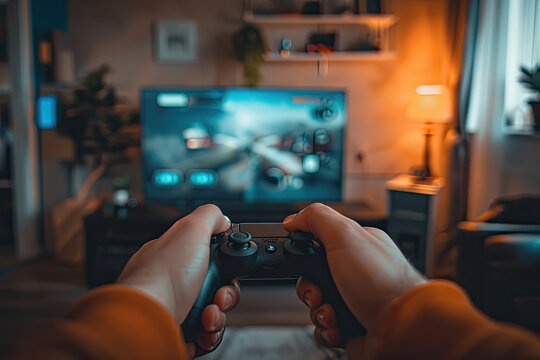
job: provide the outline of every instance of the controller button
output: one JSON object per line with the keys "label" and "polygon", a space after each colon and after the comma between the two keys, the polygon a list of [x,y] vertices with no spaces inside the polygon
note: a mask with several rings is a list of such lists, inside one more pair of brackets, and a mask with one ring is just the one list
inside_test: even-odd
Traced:
{"label": "controller button", "polygon": [[271,244],[267,244],[265,248],[266,252],[269,253],[275,253],[276,251],[277,250],[275,245]]}
{"label": "controller button", "polygon": [[228,240],[236,250],[244,250],[248,248],[250,244],[251,239],[251,235],[247,232],[241,231],[236,231],[229,234]]}
{"label": "controller button", "polygon": [[211,242],[212,244],[221,242],[223,241],[225,237],[225,233],[224,232],[220,232],[222,233],[212,235],[211,238]]}

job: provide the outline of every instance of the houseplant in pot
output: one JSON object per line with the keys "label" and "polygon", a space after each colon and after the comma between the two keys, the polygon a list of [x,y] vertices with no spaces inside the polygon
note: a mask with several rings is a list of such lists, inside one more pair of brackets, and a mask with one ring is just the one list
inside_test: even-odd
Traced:
{"label": "houseplant in pot", "polygon": [[[57,129],[59,133],[72,139],[74,150],[74,158],[64,163],[71,195],[51,208],[51,220],[54,243],[55,258],[65,263],[78,264],[83,263],[85,254],[84,237],[84,216],[98,209],[101,203],[101,197],[90,195],[92,187],[105,173],[109,169],[116,165],[129,162],[129,150],[139,146],[139,117],[137,112],[130,109],[119,101],[114,87],[105,80],[110,70],[108,66],[104,65],[88,72],[77,85],[60,94],[62,106],[62,115],[59,120]],[[79,174],[85,177],[82,184],[77,184],[75,180]]]}
{"label": "houseplant in pot", "polygon": [[260,66],[264,61],[265,43],[258,28],[253,25],[248,24],[233,35],[233,41],[234,51],[237,59],[243,63],[244,67],[244,79],[247,86],[255,86],[261,81]]}
{"label": "houseplant in pot", "polygon": [[528,69],[523,66],[521,68],[521,75],[519,81],[521,83],[527,88],[533,91],[536,97],[528,101],[532,110],[534,125],[534,132],[540,132],[540,64],[539,62],[535,68]]}

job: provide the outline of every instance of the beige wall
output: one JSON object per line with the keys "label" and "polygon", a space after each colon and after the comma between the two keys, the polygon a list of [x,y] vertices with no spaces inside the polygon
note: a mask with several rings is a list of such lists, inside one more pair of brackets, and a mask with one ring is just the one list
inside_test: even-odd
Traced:
{"label": "beige wall", "polygon": [[[346,200],[367,199],[378,210],[385,211],[384,181],[395,174],[406,172],[414,165],[420,165],[423,142],[421,125],[409,121],[406,116],[407,105],[419,84],[444,83],[446,76],[446,17],[447,0],[393,0],[388,2],[388,8],[400,18],[394,30],[394,40],[397,52],[397,59],[388,61],[365,61],[330,63],[327,77],[318,77],[316,63],[267,63],[262,66],[263,79],[261,86],[341,87],[347,89],[349,98],[349,124],[347,134],[346,171]],[[117,87],[119,94],[133,104],[137,104],[140,87],[151,85],[242,85],[242,67],[232,58],[231,34],[241,26],[242,0],[214,0],[198,1],[176,0],[70,0],[70,29],[67,44],[74,52],[76,77],[103,63],[109,64],[114,71],[110,79]],[[152,58],[152,25],[157,21],[166,19],[192,19],[197,21],[198,27],[199,62],[189,65],[157,65]],[[358,161],[356,156],[360,151],[364,156],[363,162]],[[439,141],[435,138],[434,149]]]}

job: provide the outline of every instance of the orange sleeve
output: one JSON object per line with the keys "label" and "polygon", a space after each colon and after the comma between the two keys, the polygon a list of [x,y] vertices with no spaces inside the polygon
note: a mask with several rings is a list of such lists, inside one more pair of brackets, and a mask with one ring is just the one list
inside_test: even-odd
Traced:
{"label": "orange sleeve", "polygon": [[85,295],[74,304],[63,319],[34,331],[19,339],[14,347],[11,357],[18,359],[34,358],[69,359],[189,359],[181,331],[171,314],[162,306],[154,300],[140,292],[129,287],[118,285],[109,285],[94,290]]}
{"label": "orange sleeve", "polygon": [[540,359],[540,342],[533,334],[514,326],[500,324],[490,319],[475,309],[461,288],[451,282],[443,281],[431,281],[404,294],[393,302],[381,329],[377,358],[382,359],[490,359]]}

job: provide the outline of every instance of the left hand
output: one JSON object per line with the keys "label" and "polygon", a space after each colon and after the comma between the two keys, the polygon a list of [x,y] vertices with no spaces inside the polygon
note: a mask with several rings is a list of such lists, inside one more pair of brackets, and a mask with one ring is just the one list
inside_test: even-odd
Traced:
{"label": "left hand", "polygon": [[[183,322],[198,296],[208,269],[210,248],[210,235],[226,231],[230,226],[230,220],[223,215],[218,207],[211,205],[203,205],[187,216],[179,220],[164,234],[158,239],[148,242],[131,258],[116,283],[130,286],[152,297],[168,309],[179,325]],[[198,356],[215,349],[221,341],[226,320],[225,312],[229,311],[235,307],[239,301],[240,289],[237,281],[233,280],[230,285],[224,286],[217,291],[214,298],[214,303],[206,307],[202,314],[202,320],[204,331],[197,336],[197,344],[191,343],[187,345],[192,356]]]}

